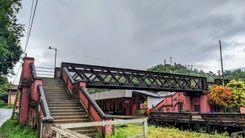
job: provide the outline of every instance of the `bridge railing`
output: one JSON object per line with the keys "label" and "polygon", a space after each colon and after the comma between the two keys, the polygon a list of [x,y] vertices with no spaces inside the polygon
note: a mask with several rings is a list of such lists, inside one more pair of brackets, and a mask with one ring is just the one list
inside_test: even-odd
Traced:
{"label": "bridge railing", "polygon": [[36,71],[37,78],[38,77],[44,77],[53,78],[54,76],[54,68],[46,67],[35,67]]}
{"label": "bridge railing", "polygon": [[120,125],[135,124],[139,124],[143,125],[143,133],[137,134],[136,138],[137,137],[142,137],[147,138],[148,134],[147,133],[148,129],[148,125],[147,122],[148,118],[137,118],[139,119],[134,119],[120,120],[106,121],[90,122],[78,123],[62,124],[59,126],[63,129],[75,128],[90,127],[95,127],[102,126],[104,127],[110,125]]}
{"label": "bridge railing", "polygon": [[42,119],[42,121],[47,122],[51,122],[53,121],[53,117],[52,119],[48,106],[46,99],[44,90],[42,84],[42,80],[38,78],[36,71],[35,65],[33,64],[34,63],[30,64],[31,71],[33,80],[32,79],[32,84],[34,88],[32,89],[33,93],[33,95],[36,90],[38,93],[38,106],[40,107],[41,111],[40,117],[44,117]]}
{"label": "bridge railing", "polygon": [[84,135],[81,134],[74,131],[72,131],[68,129],[63,129],[59,127],[61,126],[55,126],[57,127],[52,126],[48,127],[52,130],[51,131],[55,133],[56,138],[61,138],[65,137],[70,138],[89,138],[88,136]]}
{"label": "bridge railing", "polygon": [[[70,92],[81,101],[81,103],[84,107],[89,117],[92,121],[99,121],[108,120],[112,120],[112,116],[105,114],[98,105],[95,101],[89,94],[86,90],[86,83],[81,81],[75,81],[72,77],[70,73],[68,71],[66,67],[62,69],[62,76],[65,83]],[[110,127],[108,126],[104,127],[99,127],[100,132],[104,135],[106,135],[107,131],[106,127]],[[109,131],[108,133],[110,133]]]}
{"label": "bridge railing", "polygon": [[85,81],[87,88],[98,88],[121,89],[135,89],[140,90],[163,91],[168,91],[189,92],[202,92],[207,90],[207,78],[203,77],[184,75],[166,73],[162,73],[149,71],[130,69],[119,68],[90,65],[83,64],[69,63],[63,62],[61,66],[62,68],[66,67],[69,73],[72,74],[72,78],[75,80]]}

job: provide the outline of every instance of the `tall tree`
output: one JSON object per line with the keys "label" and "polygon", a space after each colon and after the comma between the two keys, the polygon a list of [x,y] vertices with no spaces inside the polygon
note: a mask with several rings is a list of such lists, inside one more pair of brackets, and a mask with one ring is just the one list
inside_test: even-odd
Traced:
{"label": "tall tree", "polygon": [[0,0],[0,94],[6,94],[6,90],[8,86],[8,82],[6,76],[4,75],[6,75],[12,71],[14,66],[19,60],[21,56],[22,52],[22,50],[20,44],[20,39],[23,35],[23,25],[18,23],[17,24],[17,20],[16,15],[21,7],[21,3],[19,2],[22,0]]}
{"label": "tall tree", "polygon": [[244,106],[245,104],[245,81],[240,81],[232,80],[227,84],[227,88],[228,86],[231,90],[232,88],[232,93],[234,101],[232,104],[233,108],[238,111],[238,110],[240,106]]}
{"label": "tall tree", "polygon": [[17,24],[17,20],[16,15],[21,7],[21,3],[19,2],[22,0],[1,0],[0,3],[0,75],[5,75],[11,72],[14,66],[19,60],[21,56],[22,52],[22,50],[20,44],[20,39],[23,35],[23,25],[18,23]]}

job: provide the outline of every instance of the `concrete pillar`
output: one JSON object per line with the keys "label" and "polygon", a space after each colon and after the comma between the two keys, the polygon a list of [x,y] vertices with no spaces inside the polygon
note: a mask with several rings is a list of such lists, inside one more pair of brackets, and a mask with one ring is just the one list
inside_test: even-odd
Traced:
{"label": "concrete pillar", "polygon": [[19,122],[22,123],[26,123],[26,122],[28,118],[29,111],[28,106],[29,104],[30,94],[29,92],[32,80],[32,75],[30,65],[32,63],[34,63],[34,58],[26,57],[23,59],[24,61],[22,65],[22,69],[20,81],[20,88],[21,93],[20,93],[19,112]]}

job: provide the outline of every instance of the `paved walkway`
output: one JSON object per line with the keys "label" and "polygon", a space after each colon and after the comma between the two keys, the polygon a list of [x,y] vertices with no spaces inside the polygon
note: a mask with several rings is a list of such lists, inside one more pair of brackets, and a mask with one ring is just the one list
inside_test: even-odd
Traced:
{"label": "paved walkway", "polygon": [[6,109],[0,108],[0,128],[1,126],[1,125],[11,117],[12,113],[12,109]]}

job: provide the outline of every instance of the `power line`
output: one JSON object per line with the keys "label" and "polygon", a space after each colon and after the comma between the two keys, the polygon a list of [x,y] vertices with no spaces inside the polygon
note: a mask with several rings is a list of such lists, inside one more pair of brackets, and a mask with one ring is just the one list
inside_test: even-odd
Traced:
{"label": "power line", "polygon": [[[22,56],[23,58],[26,54],[26,50],[28,45],[31,32],[32,28],[35,15],[38,2],[38,0],[33,0],[32,2],[30,14],[29,18],[28,27],[27,33],[27,37],[24,49],[23,56]],[[21,61],[15,77],[14,79],[14,83],[15,82],[17,78],[19,73],[22,66],[22,62]],[[34,5],[34,1],[36,1],[35,6]]]}
{"label": "power line", "polygon": [[28,45],[31,32],[33,24],[33,23],[35,16],[36,11],[38,2],[38,0],[36,0],[35,6],[32,14],[33,5],[35,4],[32,4],[31,12],[29,22],[29,29],[27,33],[27,37],[24,49],[24,53],[22,54],[26,54],[26,50]]}

